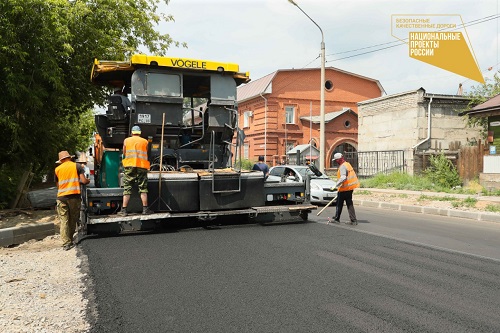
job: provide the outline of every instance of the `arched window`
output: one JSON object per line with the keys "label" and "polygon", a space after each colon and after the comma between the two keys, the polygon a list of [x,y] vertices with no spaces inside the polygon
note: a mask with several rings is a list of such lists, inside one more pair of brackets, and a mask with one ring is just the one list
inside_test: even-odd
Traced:
{"label": "arched window", "polygon": [[337,146],[332,153],[330,157],[330,166],[334,167],[338,166],[337,165],[333,159],[334,154],[337,153],[341,153],[345,156],[348,157],[352,154],[348,154],[357,152],[356,148],[352,145],[348,143],[345,142]]}

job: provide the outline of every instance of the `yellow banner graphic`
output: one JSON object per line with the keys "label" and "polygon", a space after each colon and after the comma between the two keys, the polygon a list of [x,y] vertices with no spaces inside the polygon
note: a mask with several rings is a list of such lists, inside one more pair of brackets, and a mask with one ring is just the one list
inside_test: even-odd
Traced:
{"label": "yellow banner graphic", "polygon": [[484,78],[475,61],[461,32],[410,32],[409,43],[409,55],[410,57],[443,69],[479,82],[484,83]]}
{"label": "yellow banner graphic", "polygon": [[391,19],[391,34],[396,38],[408,44],[409,57],[462,76],[484,84],[485,80],[475,58],[461,16],[457,14],[446,15],[438,14],[433,15],[419,14],[394,14]]}

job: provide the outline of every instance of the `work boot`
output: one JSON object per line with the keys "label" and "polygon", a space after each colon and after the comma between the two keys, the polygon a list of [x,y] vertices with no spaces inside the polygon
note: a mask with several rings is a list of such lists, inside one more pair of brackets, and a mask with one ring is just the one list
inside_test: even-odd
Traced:
{"label": "work boot", "polygon": [[128,215],[128,213],[126,207],[122,207],[122,209],[116,214],[119,216],[124,216],[124,217]]}
{"label": "work boot", "polygon": [[143,207],[143,210],[142,215],[148,215],[153,214],[153,210],[152,212],[148,207]]}
{"label": "work boot", "polygon": [[65,244],[63,247],[63,250],[67,251],[74,247],[75,246],[74,243],[67,243],[69,244]]}

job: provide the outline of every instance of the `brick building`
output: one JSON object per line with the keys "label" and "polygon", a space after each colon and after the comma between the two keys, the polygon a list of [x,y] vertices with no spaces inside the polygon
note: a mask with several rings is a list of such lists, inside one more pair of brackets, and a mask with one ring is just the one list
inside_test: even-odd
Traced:
{"label": "brick building", "polygon": [[[266,155],[266,163],[274,165],[285,160],[286,152],[297,146],[310,143],[314,146],[319,147],[320,109],[320,92],[318,88],[320,80],[320,68],[315,69],[279,70],[238,88],[238,97],[239,127],[244,129],[245,137],[242,157],[256,161],[258,155]],[[356,151],[358,146],[357,109],[358,102],[382,96],[384,91],[380,83],[376,80],[328,66],[325,70],[325,136],[326,140],[325,167],[330,168],[332,155],[337,151]]]}

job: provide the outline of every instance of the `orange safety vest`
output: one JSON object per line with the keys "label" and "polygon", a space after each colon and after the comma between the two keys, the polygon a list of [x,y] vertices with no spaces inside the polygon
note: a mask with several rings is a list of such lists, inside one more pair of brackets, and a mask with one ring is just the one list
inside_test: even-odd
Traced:
{"label": "orange safety vest", "polygon": [[143,168],[149,170],[150,166],[150,162],[148,161],[147,152],[148,141],[140,136],[132,136],[124,140],[125,151],[126,150],[124,158],[122,162],[124,167],[136,167]]}
{"label": "orange safety vest", "polygon": [[[357,177],[350,163],[346,162],[344,162],[341,166],[345,166],[347,169],[347,178],[338,189],[339,192],[348,191],[354,190],[354,189],[359,187],[359,182]],[[337,178],[338,180],[341,176],[340,170],[340,165],[339,168],[337,172]]]}
{"label": "orange safety vest", "polygon": [[70,161],[66,161],[59,166],[55,169],[55,173],[58,179],[58,190],[57,197],[65,196],[75,194],[80,194],[80,187],[79,176],[77,170],[77,166],[75,162]]}

